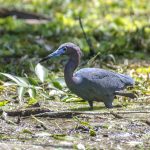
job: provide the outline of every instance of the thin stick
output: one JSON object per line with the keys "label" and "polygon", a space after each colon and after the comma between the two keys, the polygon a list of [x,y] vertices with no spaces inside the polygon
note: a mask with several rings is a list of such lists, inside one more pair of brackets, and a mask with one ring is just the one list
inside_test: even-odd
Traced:
{"label": "thin stick", "polygon": [[31,117],[37,121],[37,122],[41,124],[42,127],[46,130],[47,130],[47,128],[43,122],[34,116],[32,114]]}
{"label": "thin stick", "polygon": [[138,113],[150,113],[150,111],[117,111],[101,112],[96,112],[84,111],[86,112],[80,111],[61,111],[57,112],[47,112],[34,115],[37,117],[44,117],[59,118],[69,118],[75,115],[81,115],[79,114],[90,115],[111,115],[118,114],[116,115],[123,114]]}
{"label": "thin stick", "polygon": [[[22,116],[20,117],[24,116],[28,116],[37,114],[46,112],[50,112],[51,110],[39,107],[35,108],[29,108],[16,110],[4,111],[6,112],[8,116]],[[3,110],[0,110],[0,112],[3,112]]]}
{"label": "thin stick", "polygon": [[83,33],[85,39],[89,47],[90,51],[90,55],[93,55],[94,53],[94,51],[92,50],[94,50],[90,39],[88,38],[85,32],[82,22],[80,15],[79,18],[79,23]]}
{"label": "thin stick", "polygon": [[115,118],[122,119],[123,117],[122,116],[117,114],[118,113],[111,112],[111,113]]}
{"label": "thin stick", "polygon": [[1,116],[2,121],[3,120],[8,124],[16,125],[16,123],[8,119],[7,115],[4,111],[2,115]]}
{"label": "thin stick", "polygon": [[61,129],[60,126],[56,123],[58,122],[55,122],[56,126],[62,131],[62,127]]}
{"label": "thin stick", "polygon": [[139,120],[145,123],[150,126],[150,120],[144,120],[146,119],[142,120]]}

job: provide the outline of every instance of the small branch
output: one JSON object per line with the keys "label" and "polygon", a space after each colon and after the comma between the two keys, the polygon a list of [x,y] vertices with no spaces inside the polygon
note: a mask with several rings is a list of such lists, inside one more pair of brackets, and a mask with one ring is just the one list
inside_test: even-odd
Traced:
{"label": "small branch", "polygon": [[150,120],[141,120],[141,121],[150,126]]}
{"label": "small branch", "polygon": [[4,111],[6,112],[8,116],[21,116],[19,117],[24,116],[28,116],[37,114],[41,113],[50,112],[50,110],[48,109],[46,109],[38,107],[36,108],[30,108],[17,110],[9,111]]}
{"label": "small branch", "polygon": [[19,19],[35,19],[39,20],[43,19],[46,20],[50,20],[50,18],[43,16],[38,14],[24,11],[13,9],[1,8],[0,11],[0,17],[4,18],[10,16],[14,16]]}
{"label": "small branch", "polygon": [[43,117],[58,118],[70,118],[74,116],[74,115],[78,115],[82,114],[87,115],[115,115],[115,117],[119,118],[123,118],[122,117],[118,115],[120,114],[124,114],[137,113],[150,113],[150,111],[118,111],[102,112],[96,112],[84,111],[86,112],[78,111],[61,111],[59,112],[47,112],[35,115],[37,117]]}
{"label": "small branch", "polygon": [[120,114],[124,114],[139,113],[150,113],[150,111],[113,111],[99,112],[83,111],[61,111],[55,112],[48,109],[42,108],[38,107],[40,108],[30,108],[18,110],[12,111],[4,111],[6,112],[8,116],[21,116],[19,117],[24,116],[22,117],[26,116],[29,116],[34,115],[36,117],[43,117],[60,118],[72,118],[73,116],[82,114],[87,115],[113,115],[115,116]]}
{"label": "small branch", "polygon": [[39,123],[40,123],[41,126],[46,130],[47,130],[47,128],[43,122],[35,117],[36,116],[31,115],[31,117]]}
{"label": "small branch", "polygon": [[111,113],[115,118],[122,119],[123,117],[122,116],[117,114],[118,113],[111,112]]}
{"label": "small branch", "polygon": [[62,131],[62,128],[56,123],[58,122],[55,122],[56,126]]}
{"label": "small branch", "polygon": [[90,56],[92,56],[94,53],[94,49],[91,41],[90,38],[88,38],[84,30],[84,29],[81,18],[79,15],[79,23],[83,33],[85,39],[89,47],[90,52]]}
{"label": "small branch", "polygon": [[146,120],[145,123],[150,126],[150,121],[148,120]]}
{"label": "small branch", "polygon": [[8,119],[6,111],[5,113],[4,111],[1,117],[2,121],[3,120],[8,124],[16,125],[16,123]]}
{"label": "small branch", "polygon": [[57,118],[71,118],[75,115],[85,114],[83,113],[85,112],[80,112],[76,111],[78,112],[66,111],[62,111],[60,112],[47,112],[35,115],[37,117],[44,117]]}
{"label": "small branch", "polygon": [[88,60],[87,64],[90,65],[91,65],[100,54],[100,52],[98,52],[95,56]]}

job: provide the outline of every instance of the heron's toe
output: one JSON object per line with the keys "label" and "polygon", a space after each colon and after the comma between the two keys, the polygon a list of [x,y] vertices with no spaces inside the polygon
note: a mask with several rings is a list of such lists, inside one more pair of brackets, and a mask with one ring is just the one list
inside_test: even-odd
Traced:
{"label": "heron's toe", "polygon": [[113,107],[112,103],[105,103],[105,105],[108,109],[112,109]]}

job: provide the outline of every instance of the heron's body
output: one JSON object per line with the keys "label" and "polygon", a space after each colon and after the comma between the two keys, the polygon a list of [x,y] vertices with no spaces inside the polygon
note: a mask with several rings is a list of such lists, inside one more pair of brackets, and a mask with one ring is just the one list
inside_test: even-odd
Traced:
{"label": "heron's body", "polygon": [[[61,53],[65,53],[66,51],[66,55],[70,56],[69,57],[69,60],[65,67],[64,74],[65,80],[68,87],[71,91],[83,99],[88,101],[91,108],[93,107],[93,101],[104,102],[105,106],[108,108],[113,108],[112,103],[114,99],[115,95],[119,95],[126,96],[132,98],[134,98],[134,94],[130,93],[122,93],[122,90],[126,88],[128,86],[133,86],[134,84],[134,80],[129,76],[102,69],[96,68],[85,68],[81,69],[75,73],[74,72],[80,62],[81,52],[79,47],[72,43],[66,43],[62,45],[61,45],[59,49],[55,52],[51,54],[47,57],[42,60],[42,61],[46,60],[51,57],[56,56]],[[64,51],[64,47],[69,49],[66,49],[65,48],[65,52]]]}
{"label": "heron's body", "polygon": [[[112,103],[114,99],[115,95],[117,95],[117,92],[121,91],[128,86],[133,86],[134,82],[132,78],[126,75],[116,73],[102,69],[96,68],[83,68],[75,73],[73,77],[78,78],[79,82],[74,86],[70,86],[70,88],[68,84],[68,86],[72,92],[76,94],[80,97],[88,101],[91,106],[93,101],[104,102],[104,104],[107,106],[105,107],[111,108],[112,107]],[[87,94],[84,94],[85,93]]]}

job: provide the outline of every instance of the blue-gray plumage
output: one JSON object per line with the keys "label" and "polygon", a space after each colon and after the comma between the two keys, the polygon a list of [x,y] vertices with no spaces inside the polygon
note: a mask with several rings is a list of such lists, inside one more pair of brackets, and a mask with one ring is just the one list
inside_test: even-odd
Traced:
{"label": "blue-gray plumage", "polygon": [[74,93],[85,100],[87,100],[89,104],[91,109],[93,108],[93,101],[104,102],[105,106],[108,108],[113,108],[112,103],[114,99],[115,95],[119,95],[128,97],[133,98],[135,98],[135,95],[131,93],[126,93],[121,91],[124,89],[128,86],[133,86],[134,84],[134,80],[129,76],[102,69],[96,68],[85,68],[81,69],[75,73],[74,72],[78,65],[79,64],[82,53],[79,47],[76,45],[72,43],[66,43],[64,44],[63,44],[54,52],[41,60],[40,62],[42,62],[49,59],[53,57],[59,56],[63,54],[68,56],[69,60],[65,67],[64,73],[65,81],[69,89]]}

